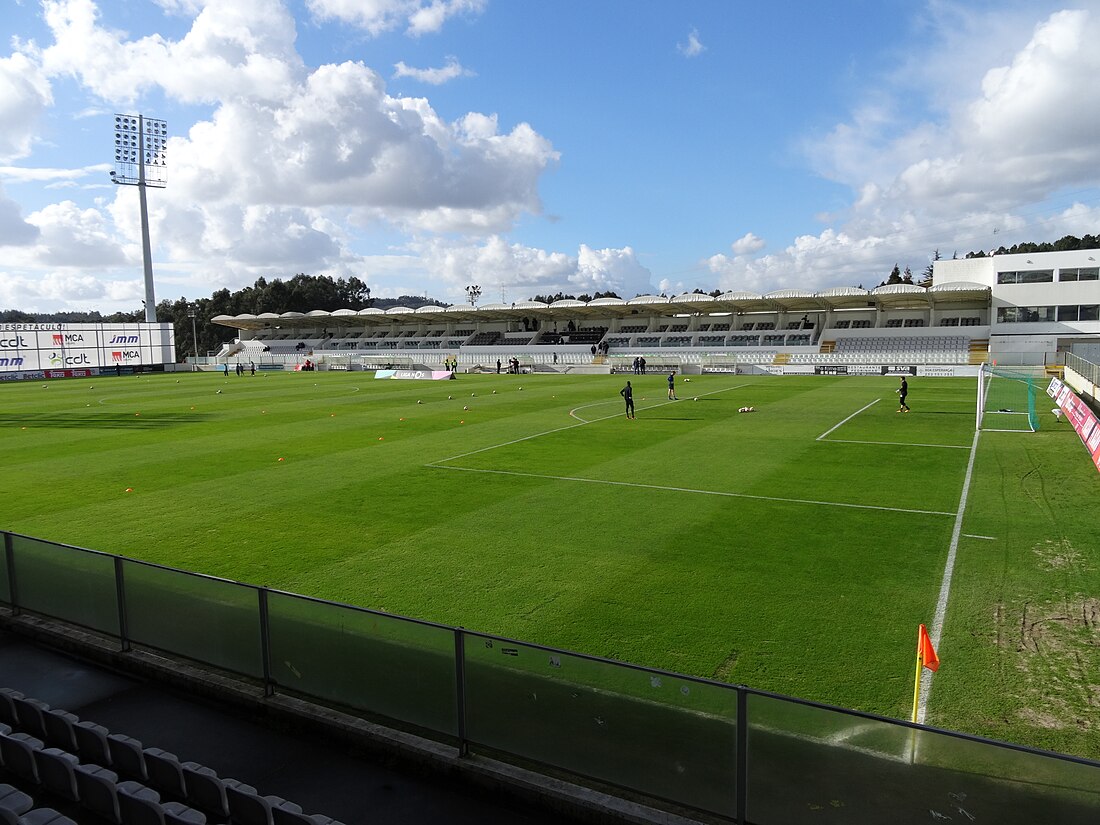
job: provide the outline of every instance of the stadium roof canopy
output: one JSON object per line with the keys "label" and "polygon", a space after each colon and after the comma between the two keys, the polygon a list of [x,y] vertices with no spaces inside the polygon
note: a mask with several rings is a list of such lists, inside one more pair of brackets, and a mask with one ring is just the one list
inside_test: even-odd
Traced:
{"label": "stadium roof canopy", "polygon": [[486,322],[526,318],[557,322],[576,320],[638,316],[721,315],[786,312],[805,313],[829,310],[880,309],[923,309],[944,305],[972,305],[990,302],[991,289],[987,285],[965,282],[953,282],[929,288],[908,284],[892,284],[869,290],[853,287],[836,287],[817,292],[794,289],[777,290],[763,295],[750,292],[727,292],[716,297],[698,293],[687,293],[671,297],[646,295],[630,299],[602,298],[586,302],[568,298],[548,304],[529,300],[512,304],[495,303],[478,306],[465,305],[379,308],[349,310],[248,314],[215,316],[212,322],[239,329],[261,329],[285,325],[295,327],[305,324],[332,327],[372,327],[414,324],[465,323]]}

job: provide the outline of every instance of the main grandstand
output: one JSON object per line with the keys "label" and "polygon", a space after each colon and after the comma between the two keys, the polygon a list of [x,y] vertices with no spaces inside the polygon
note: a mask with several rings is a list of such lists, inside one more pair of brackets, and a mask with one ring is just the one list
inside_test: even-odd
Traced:
{"label": "main grandstand", "polygon": [[916,375],[971,376],[982,361],[1034,365],[1057,362],[1059,352],[1100,341],[1100,284],[1095,249],[936,261],[933,287],[902,283],[874,288],[838,287],[817,291],[786,289],[767,293],[731,292],[715,296],[691,292],[672,297],[645,295],[627,299],[609,298],[486,305],[271,313],[215,317],[213,322],[237,329],[237,338],[219,352],[218,362],[253,361],[262,365],[292,365],[309,359],[327,369],[371,369],[392,365],[435,367],[455,357],[461,369],[495,369],[496,361],[517,358],[526,370],[626,370],[637,356],[656,368],[677,368],[687,372],[765,371],[780,374],[837,373],[880,374],[885,366],[913,367]]}

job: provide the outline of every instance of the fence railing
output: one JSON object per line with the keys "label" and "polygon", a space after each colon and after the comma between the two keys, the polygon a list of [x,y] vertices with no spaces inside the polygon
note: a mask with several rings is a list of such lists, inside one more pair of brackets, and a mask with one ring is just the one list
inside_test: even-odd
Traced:
{"label": "fence railing", "polygon": [[1065,353],[1065,366],[1072,369],[1083,377],[1087,381],[1095,386],[1100,386],[1100,365],[1073,353]]}
{"label": "fence railing", "polygon": [[621,789],[623,796],[756,825],[821,822],[822,811],[842,807],[845,824],[928,822],[937,818],[998,823],[1095,823],[1100,809],[1100,763],[1026,748],[710,681],[230,581],[4,532],[5,561],[0,567],[0,601],[12,611],[42,615],[117,639],[123,651],[137,645],[254,679],[270,694],[277,691],[359,712],[456,747],[460,754],[478,752],[566,772],[576,783]]}

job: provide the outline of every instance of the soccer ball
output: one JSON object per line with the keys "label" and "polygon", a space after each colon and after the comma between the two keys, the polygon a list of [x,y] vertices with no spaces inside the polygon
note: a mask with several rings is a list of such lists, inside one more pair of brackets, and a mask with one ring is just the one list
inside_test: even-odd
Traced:
{"label": "soccer ball", "polygon": [[467,405],[466,407],[464,404],[463,410],[466,411],[469,409]]}
{"label": "soccer ball", "polygon": [[419,405],[420,404],[422,404],[422,400],[418,400],[416,403]]}
{"label": "soccer ball", "polygon": [[452,400],[453,398],[453,396],[449,395],[448,396],[448,400]]}
{"label": "soccer ball", "polygon": [[694,397],[693,400],[693,401],[697,401],[699,400],[698,397]]}
{"label": "soccer ball", "polygon": [[684,378],[684,382],[687,383],[691,381],[691,379],[689,378]]}
{"label": "soccer ball", "polygon": [[471,397],[476,397],[476,393],[471,393]]}

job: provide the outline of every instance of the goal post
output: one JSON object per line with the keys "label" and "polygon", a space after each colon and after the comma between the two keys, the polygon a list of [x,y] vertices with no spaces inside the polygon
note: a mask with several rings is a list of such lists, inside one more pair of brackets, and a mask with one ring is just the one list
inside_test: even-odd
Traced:
{"label": "goal post", "polygon": [[1036,405],[1037,388],[1035,376],[1031,373],[1009,370],[984,363],[979,367],[977,393],[976,427],[980,430],[1018,432],[1035,432],[1040,426]]}

